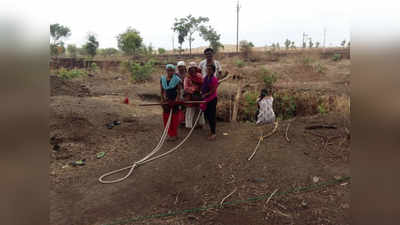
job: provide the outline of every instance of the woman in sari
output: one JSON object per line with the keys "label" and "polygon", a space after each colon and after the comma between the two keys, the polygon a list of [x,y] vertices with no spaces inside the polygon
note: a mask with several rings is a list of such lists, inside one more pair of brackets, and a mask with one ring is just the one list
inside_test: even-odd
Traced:
{"label": "woman in sari", "polygon": [[205,117],[205,118],[208,122],[210,129],[210,134],[208,138],[210,140],[215,140],[216,138],[216,112],[217,98],[218,78],[214,75],[216,70],[216,66],[213,64],[208,64],[207,67],[207,74],[204,78],[201,90],[203,100],[207,102],[205,103],[200,105],[200,107],[204,113]]}
{"label": "woman in sari", "polygon": [[179,106],[177,103],[180,99],[180,89],[182,81],[179,77],[175,72],[175,66],[171,64],[167,64],[166,69],[167,75],[162,75],[160,80],[161,100],[163,104],[163,114],[164,128],[167,124],[171,109],[172,111],[172,116],[168,132],[169,140],[173,141],[177,140],[178,136],[177,132],[179,124]]}
{"label": "woman in sari", "polygon": [[[201,97],[200,92],[203,81],[202,75],[198,72],[198,68],[195,62],[190,62],[188,72],[189,72],[187,76],[185,77],[184,82],[184,96],[185,100],[190,101],[200,101]],[[185,120],[185,124],[186,128],[192,128],[193,126],[193,121],[200,112],[200,109],[198,105],[192,104],[188,104],[186,108]],[[203,116],[201,116],[198,122],[199,124],[199,128],[203,126],[205,122]]]}

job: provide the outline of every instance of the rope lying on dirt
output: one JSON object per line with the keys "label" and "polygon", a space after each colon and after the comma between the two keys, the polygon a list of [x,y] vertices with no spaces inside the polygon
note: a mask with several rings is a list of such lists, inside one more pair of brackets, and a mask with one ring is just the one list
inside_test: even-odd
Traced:
{"label": "rope lying on dirt", "polygon": [[[116,225],[129,224],[140,221],[149,220],[157,218],[161,218],[180,215],[181,214],[186,214],[191,213],[208,210],[209,209],[213,209],[220,208],[220,204],[219,203],[213,204],[202,207],[175,211],[169,212],[167,213],[155,214],[147,216],[141,216],[112,222],[107,224],[102,225]],[[275,192],[274,196],[278,197],[283,196],[294,193],[298,193],[315,190],[324,187],[331,185],[342,183],[350,180],[352,178],[349,176],[338,179],[334,179],[326,182],[322,182],[317,184],[312,184],[308,186],[298,187],[293,188],[287,191]],[[229,205],[235,205],[255,201],[261,200],[269,198],[272,194],[269,193],[253,197],[247,199],[227,202],[223,202],[222,206]]]}
{"label": "rope lying on dirt", "polygon": [[257,151],[260,144],[264,139],[270,137],[268,136],[272,136],[275,133],[277,129],[279,124],[279,120],[278,120],[274,123],[274,127],[273,130],[269,133],[263,136],[260,136],[260,137],[256,146],[253,152],[248,159],[249,162],[252,158],[253,158]]}
{"label": "rope lying on dirt", "polygon": [[[153,161],[153,160],[161,158],[173,152],[178,149],[181,145],[183,145],[188,138],[189,138],[193,131],[196,126],[199,119],[203,113],[201,111],[195,121],[194,125],[193,126],[186,137],[176,146],[168,151],[160,155],[150,158],[153,155],[159,151],[162,147],[164,143],[167,136],[167,133],[171,122],[172,114],[172,110],[171,110],[169,115],[168,120],[162,135],[158,144],[150,153],[140,160],[135,162],[131,165],[120,169],[109,172],[100,176],[98,180],[100,183],[107,184],[115,183],[120,182],[128,178],[132,173],[135,168],[140,165]],[[122,171],[130,169],[129,170],[129,172],[123,177],[118,179],[106,181],[104,178],[111,175],[122,172]]]}

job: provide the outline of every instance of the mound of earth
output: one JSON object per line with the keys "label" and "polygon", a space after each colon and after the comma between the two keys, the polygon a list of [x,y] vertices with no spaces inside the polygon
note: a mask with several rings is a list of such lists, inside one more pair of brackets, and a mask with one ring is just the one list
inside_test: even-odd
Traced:
{"label": "mound of earth", "polygon": [[74,82],[66,80],[63,79],[55,75],[51,75],[50,78],[50,95],[53,96],[59,96],[64,95],[78,97],[90,96],[90,90],[84,85],[82,85],[74,81]]}

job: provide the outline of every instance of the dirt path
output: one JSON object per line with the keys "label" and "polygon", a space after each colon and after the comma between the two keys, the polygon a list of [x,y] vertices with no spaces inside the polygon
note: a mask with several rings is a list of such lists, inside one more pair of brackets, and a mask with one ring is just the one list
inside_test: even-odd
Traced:
{"label": "dirt path", "polygon": [[[83,132],[85,138],[80,140],[82,147],[73,152],[75,160],[86,156],[88,161],[85,167],[59,169],[69,160],[57,160],[51,165],[55,172],[51,186],[51,224],[104,224],[122,219],[202,206],[216,203],[237,187],[237,192],[230,197],[236,200],[245,199],[270,192],[276,189],[285,190],[295,187],[312,184],[312,176],[319,176],[321,182],[333,179],[335,175],[348,176],[348,148],[335,163],[330,162],[327,151],[335,149],[340,141],[322,151],[320,138],[304,133],[304,125],[316,123],[336,123],[339,128],[332,132],[345,136],[342,129],[346,125],[337,118],[325,117],[307,118],[299,119],[292,123],[289,132],[291,143],[285,142],[284,135],[286,126],[283,122],[276,135],[264,141],[259,150],[252,161],[246,161],[256,143],[260,131],[253,124],[245,123],[234,124],[218,123],[218,142],[207,142],[205,130],[196,130],[181,150],[165,158],[142,166],[127,180],[118,184],[106,185],[98,183],[97,179],[101,174],[127,165],[141,158],[155,146],[162,131],[161,117],[157,111],[132,123],[124,123],[119,127],[109,130],[104,127],[99,115],[92,115],[96,118],[86,118],[93,127],[91,131]],[[289,224],[292,220],[299,224],[349,224],[349,211],[340,206],[349,202],[349,187],[340,185],[309,193],[287,196],[282,199],[272,201],[266,209],[263,205],[263,201],[193,214],[195,219],[191,219],[186,215],[160,220],[152,220],[147,224],[264,224],[269,221],[275,224]],[[95,159],[95,151],[106,150],[106,156],[99,160]],[[114,115],[120,118],[125,115],[122,110]],[[308,208],[300,207],[303,200],[307,202]],[[180,129],[181,137],[188,131]],[[264,131],[270,130],[272,126],[265,126]],[[64,106],[68,104],[64,97],[63,102]],[[165,148],[173,146],[169,142]],[[81,101],[95,100],[88,98]],[[106,149],[113,146],[115,150]],[[223,137],[224,132],[229,134]]]}

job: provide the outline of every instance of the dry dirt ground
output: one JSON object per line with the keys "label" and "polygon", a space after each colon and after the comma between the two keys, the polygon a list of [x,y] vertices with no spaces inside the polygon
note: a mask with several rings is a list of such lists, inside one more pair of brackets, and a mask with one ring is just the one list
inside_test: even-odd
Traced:
{"label": "dry dirt ground", "polygon": [[[66,81],[51,75],[49,158],[50,156],[50,225],[151,224],[250,224],[254,225],[263,224],[350,224],[350,181],[311,190],[272,197],[269,202],[265,199],[172,216],[132,222],[121,222],[126,219],[217,204],[232,191],[237,190],[225,201],[237,201],[271,193],[278,188],[280,193],[295,188],[317,184],[349,176],[350,139],[346,129],[350,130],[350,122],[347,116],[337,113],[301,117],[280,122],[276,133],[262,142],[252,161],[247,160],[257,143],[259,135],[272,130],[272,125],[257,126],[247,122],[234,123],[220,122],[216,125],[218,138],[215,142],[206,141],[207,130],[195,130],[186,143],[176,152],[166,157],[141,166],[125,181],[114,184],[101,184],[97,180],[102,174],[131,164],[148,154],[157,143],[162,132],[161,108],[157,107],[138,107],[139,103],[157,101],[158,88],[156,74],[153,82],[142,84],[131,84],[128,77],[117,72],[108,72],[89,77]],[[320,82],[328,87],[339,85],[344,94],[349,73],[349,62],[345,61],[331,67],[339,67],[336,79],[333,71],[328,72],[329,76]],[[338,129],[324,129],[306,130],[307,125],[335,125]],[[86,159],[84,166],[72,167],[69,162]],[[121,125],[108,129],[105,125],[115,120],[121,121]],[[180,128],[179,134],[181,138],[187,134],[187,130]],[[172,148],[174,144],[167,142],[162,151]],[[98,151],[107,153],[100,159],[95,158]],[[130,104],[123,104],[124,96],[129,96]],[[286,141],[285,134],[289,123],[288,136],[291,142]],[[58,150],[54,150],[55,145],[61,146]]]}

